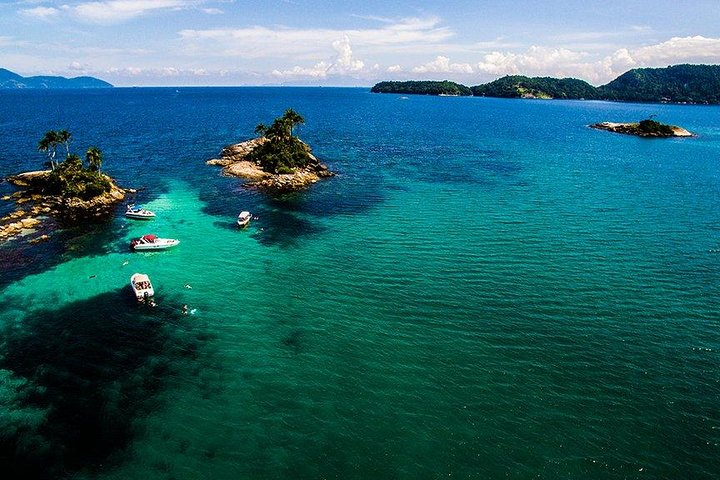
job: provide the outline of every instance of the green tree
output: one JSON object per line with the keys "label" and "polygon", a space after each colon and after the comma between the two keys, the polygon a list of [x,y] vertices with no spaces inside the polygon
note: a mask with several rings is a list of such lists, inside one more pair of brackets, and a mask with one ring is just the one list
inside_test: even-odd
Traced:
{"label": "green tree", "polygon": [[65,144],[64,145],[66,149],[66,157],[70,155],[69,146],[70,141],[72,136],[70,132],[66,130],[61,130],[56,132],[59,143]]}
{"label": "green tree", "polygon": [[269,127],[261,123],[257,125],[255,132],[269,140],[257,147],[248,155],[248,159],[257,163],[266,171],[276,173],[292,173],[295,168],[302,168],[308,166],[313,158],[308,147],[294,135],[294,128],[304,123],[304,118],[291,108],[285,111],[282,117],[276,118]]}
{"label": "green tree", "polygon": [[288,136],[292,137],[294,128],[299,125],[304,124],[305,121],[304,118],[291,108],[288,108],[284,113],[281,119],[288,129]]}
{"label": "green tree", "polygon": [[255,133],[260,136],[265,136],[268,129],[268,127],[262,123],[261,123],[257,125],[255,129]]}
{"label": "green tree", "polygon": [[59,143],[61,143],[60,137],[56,131],[52,130],[46,132],[43,138],[39,142],[37,147],[39,151],[46,153],[51,169],[54,170],[56,166],[55,160],[57,147]]}
{"label": "green tree", "polygon": [[92,146],[86,152],[86,158],[88,165],[90,171],[99,172],[101,168],[102,162],[102,152],[98,147]]}

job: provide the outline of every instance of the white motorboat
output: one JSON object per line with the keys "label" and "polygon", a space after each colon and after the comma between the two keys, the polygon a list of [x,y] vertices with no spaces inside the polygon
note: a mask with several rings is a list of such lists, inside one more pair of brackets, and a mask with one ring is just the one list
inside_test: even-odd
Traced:
{"label": "white motorboat", "polygon": [[242,228],[248,226],[252,218],[252,214],[250,212],[246,211],[242,211],[238,216],[237,221],[238,226]]}
{"label": "white motorboat", "polygon": [[160,238],[155,235],[149,234],[132,240],[130,245],[135,251],[161,250],[176,246],[181,242],[176,239]]}
{"label": "white motorboat", "polygon": [[131,276],[130,281],[131,286],[137,300],[141,302],[143,301],[147,301],[154,296],[154,290],[148,275],[140,273],[136,273]]}
{"label": "white motorboat", "polygon": [[148,220],[149,219],[155,218],[156,214],[149,210],[147,210],[141,206],[137,206],[133,204],[127,206],[125,214],[126,217],[134,219]]}

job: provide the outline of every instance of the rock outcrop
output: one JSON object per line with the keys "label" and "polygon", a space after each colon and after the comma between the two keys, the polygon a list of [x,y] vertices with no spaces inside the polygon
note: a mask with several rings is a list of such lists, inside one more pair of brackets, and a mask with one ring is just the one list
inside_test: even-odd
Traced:
{"label": "rock outcrop", "polygon": [[[125,198],[126,191],[119,187],[111,180],[111,190],[88,200],[72,197],[65,197],[58,195],[45,195],[34,189],[34,180],[47,174],[47,170],[23,173],[6,178],[8,182],[23,189],[1,199],[7,201],[14,201],[18,208],[11,213],[0,219],[0,240],[5,240],[20,237],[30,236],[42,229],[49,220],[54,219],[64,222],[71,222],[86,219],[101,218],[113,211],[117,203]],[[49,239],[46,234],[39,237],[29,239],[32,243]]]}
{"label": "rock outcrop", "polygon": [[311,161],[304,169],[297,169],[294,173],[278,174],[266,172],[257,164],[246,159],[248,154],[256,148],[269,140],[263,136],[254,139],[227,146],[221,152],[220,158],[207,161],[205,164],[223,166],[222,175],[242,178],[248,180],[245,186],[254,187],[272,193],[286,193],[303,189],[322,178],[334,176],[328,167],[310,153]]}
{"label": "rock outcrop", "polygon": [[672,125],[668,125],[672,133],[668,132],[667,133],[655,131],[646,131],[640,128],[640,123],[624,123],[603,122],[590,125],[591,128],[599,129],[619,133],[644,137],[660,138],[675,137],[692,137],[695,135],[684,128]]}

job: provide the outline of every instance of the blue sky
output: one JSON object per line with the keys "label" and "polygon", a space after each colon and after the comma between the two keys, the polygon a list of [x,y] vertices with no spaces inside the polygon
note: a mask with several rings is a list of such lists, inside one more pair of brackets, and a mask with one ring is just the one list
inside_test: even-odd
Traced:
{"label": "blue sky", "polygon": [[509,1],[461,0],[434,1],[221,0],[0,0],[0,66],[24,75],[51,74],[67,76],[94,75],[117,85],[371,85],[380,80],[450,79],[474,86],[508,74],[581,78],[598,86],[635,67],[661,67],[682,63],[720,64],[720,2],[716,0],[671,1],[667,0],[540,1],[520,0]]}

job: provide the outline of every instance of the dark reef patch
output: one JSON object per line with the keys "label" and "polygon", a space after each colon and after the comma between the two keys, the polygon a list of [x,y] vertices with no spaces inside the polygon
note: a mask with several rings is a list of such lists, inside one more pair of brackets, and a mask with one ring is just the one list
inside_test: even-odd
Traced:
{"label": "dark reef patch", "polygon": [[[0,405],[0,462],[4,478],[21,479],[49,479],[66,478],[79,471],[92,473],[118,465],[125,458],[127,448],[138,433],[138,419],[159,407],[157,394],[164,386],[166,377],[194,363],[198,346],[197,335],[183,335],[181,324],[176,323],[175,313],[165,309],[139,308],[126,292],[116,291],[73,303],[59,309],[36,312],[17,322],[3,327],[0,348]],[[13,310],[22,311],[22,305],[3,305],[0,315]]]}
{"label": "dark reef patch", "polygon": [[283,248],[297,247],[299,239],[305,236],[316,235],[323,231],[323,227],[307,219],[301,218],[293,214],[283,210],[262,210],[257,213],[262,223],[261,230],[255,230],[251,236],[263,245],[272,246],[279,246]]}

